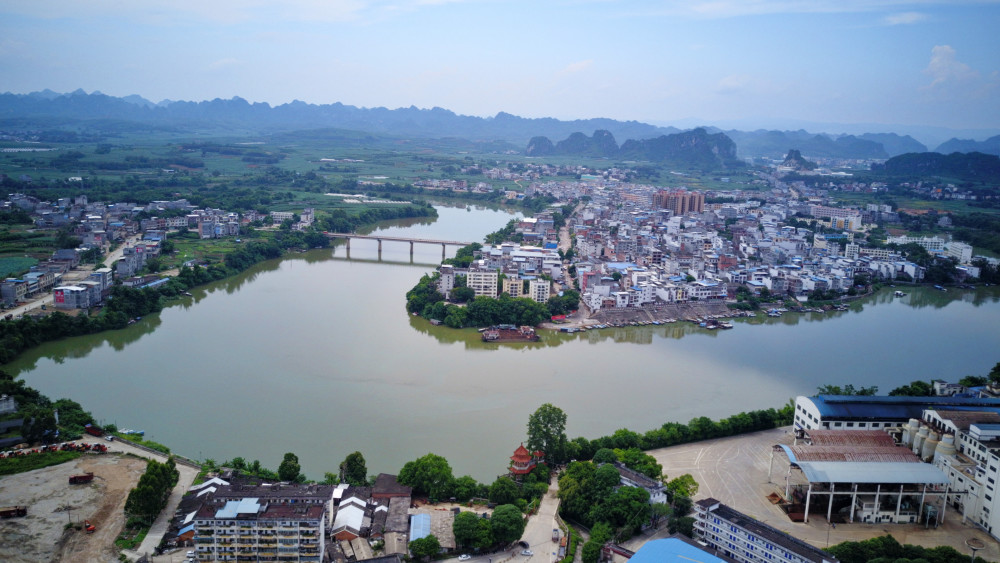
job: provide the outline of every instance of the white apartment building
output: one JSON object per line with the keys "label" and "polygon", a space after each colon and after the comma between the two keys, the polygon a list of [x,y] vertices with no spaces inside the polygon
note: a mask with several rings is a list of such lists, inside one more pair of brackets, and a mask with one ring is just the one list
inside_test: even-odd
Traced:
{"label": "white apartment building", "polygon": [[837,558],[811,545],[739,512],[725,505],[713,497],[695,502],[695,529],[697,537],[723,555],[739,563],[838,563]]}
{"label": "white apartment building", "polygon": [[466,279],[466,285],[475,291],[475,296],[485,296],[495,298],[498,296],[498,288],[499,274],[497,270],[477,267],[475,264],[468,271]]}
{"label": "white apartment building", "polygon": [[529,281],[529,291],[528,296],[533,300],[539,303],[546,303],[550,297],[551,285],[549,281],[544,279],[538,279]]}

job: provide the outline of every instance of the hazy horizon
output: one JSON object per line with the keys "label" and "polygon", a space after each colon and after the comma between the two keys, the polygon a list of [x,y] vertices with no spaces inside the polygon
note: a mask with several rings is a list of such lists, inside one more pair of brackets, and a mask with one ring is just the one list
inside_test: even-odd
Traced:
{"label": "hazy horizon", "polygon": [[141,4],[100,1],[85,4],[55,0],[47,3],[7,3],[0,8],[0,65],[5,89],[13,92],[95,90],[121,98],[135,93],[151,101],[241,98],[278,105],[298,99],[313,104],[341,103],[362,107],[443,107],[462,115],[489,116],[502,111],[525,117],[551,117],[566,120],[600,117],[660,124],[698,119],[709,124],[751,119],[783,129],[782,122],[861,123],[988,131],[1000,128],[1000,38],[991,25],[1000,19],[998,0],[853,0],[800,2],[785,0],[639,1],[563,0],[552,3],[488,0],[294,0],[277,3],[264,0],[204,2],[151,0]]}

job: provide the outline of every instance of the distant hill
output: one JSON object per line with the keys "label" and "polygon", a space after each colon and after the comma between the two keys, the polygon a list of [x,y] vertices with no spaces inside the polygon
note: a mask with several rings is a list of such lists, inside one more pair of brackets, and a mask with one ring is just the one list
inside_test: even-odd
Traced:
{"label": "distant hill", "polygon": [[[571,151],[582,151],[594,156],[612,154],[610,143],[573,135],[582,131],[606,131],[612,138],[645,141],[680,133],[680,128],[601,118],[566,121],[550,118],[525,118],[502,112],[490,117],[464,116],[442,108],[365,108],[337,103],[317,105],[299,101],[273,106],[266,103],[251,103],[239,97],[194,102],[163,100],[155,103],[136,94],[121,98],[80,90],[61,94],[48,89],[28,94],[0,94],[0,127],[9,130],[50,130],[71,131],[86,139],[110,137],[129,131],[157,130],[178,133],[224,133],[269,135],[317,129],[357,131],[372,135],[422,139],[460,138],[480,145],[503,141],[521,147],[530,144],[534,155],[560,149],[539,145],[542,139],[564,139]],[[887,133],[867,133],[855,136],[819,134],[804,130],[790,131],[764,130],[746,131],[705,128],[707,135],[723,133],[737,146],[736,158],[757,157],[783,159],[789,147],[795,147],[808,158],[884,159],[904,153],[925,152],[927,148],[910,137]],[[952,140],[938,148],[939,152],[964,152],[976,150],[990,154],[1000,154],[1000,136],[981,142]],[[661,142],[627,147],[638,154],[659,152]]]}
{"label": "distant hill", "polygon": [[554,144],[546,137],[540,136],[531,138],[524,153],[529,156],[564,156],[597,157],[672,163],[703,169],[714,169],[724,167],[738,167],[743,165],[736,157],[736,144],[723,133],[710,134],[703,127],[692,130],[648,139],[628,140],[619,147],[612,133],[605,130],[596,130],[591,138],[580,132],[575,132],[565,139]]}
{"label": "distant hill", "polygon": [[805,155],[815,158],[883,159],[891,156],[881,142],[849,135],[833,137],[822,134],[814,134],[803,130],[795,131],[778,131],[758,130],[750,132],[731,130],[725,132],[739,147],[738,153],[740,157],[766,157],[776,159],[784,158],[789,147],[796,147]]}
{"label": "distant hill", "polygon": [[980,142],[972,140],[966,140],[953,138],[937,147],[936,152],[944,154],[949,154],[957,152],[964,153],[980,152],[981,153],[1000,156],[1000,134]]}
{"label": "distant hill", "polygon": [[58,94],[47,90],[24,95],[0,94],[0,119],[49,118],[57,117],[69,120],[87,120],[111,118],[147,124],[197,129],[230,128],[264,133],[321,128],[347,129],[379,134],[430,138],[457,137],[468,139],[504,140],[521,146],[536,134],[561,139],[577,131],[601,129],[623,138],[647,138],[678,132],[676,128],[655,126],[635,121],[619,121],[601,118],[567,121],[550,118],[523,118],[502,112],[487,118],[460,115],[442,108],[362,108],[338,103],[319,105],[296,101],[272,107],[266,103],[251,103],[239,97],[198,102],[181,101],[154,103],[138,96],[117,98],[98,93],[88,94],[80,90],[67,94]]}
{"label": "distant hill", "polygon": [[961,180],[1000,181],[1000,157],[976,152],[970,153],[952,153],[947,155],[935,152],[913,153],[896,156],[888,160],[884,164],[871,167],[873,171],[895,176],[939,176]]}
{"label": "distant hill", "polygon": [[909,135],[900,136],[895,133],[864,133],[857,138],[867,141],[875,142],[881,144],[890,157],[908,153],[919,153],[928,151],[928,147],[914,139]]}

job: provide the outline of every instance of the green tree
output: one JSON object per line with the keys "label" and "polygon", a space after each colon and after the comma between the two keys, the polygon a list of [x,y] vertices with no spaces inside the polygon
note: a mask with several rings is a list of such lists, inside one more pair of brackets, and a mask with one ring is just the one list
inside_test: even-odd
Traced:
{"label": "green tree", "polygon": [[991,384],[995,386],[1000,385],[1000,361],[990,371],[987,376]]}
{"label": "green tree", "polygon": [[481,491],[484,487],[471,476],[465,475],[454,480],[453,495],[459,502],[465,502],[476,496],[480,496]]}
{"label": "green tree", "polygon": [[453,527],[453,532],[455,536],[456,543],[461,546],[467,548],[485,548],[492,544],[492,538],[489,520],[480,517],[473,512],[462,512],[455,516]]}
{"label": "green tree", "polygon": [[490,518],[492,535],[496,541],[502,545],[507,545],[519,539],[524,531],[525,523],[522,512],[518,507],[511,504],[505,504],[497,507]]}
{"label": "green tree", "polygon": [[414,557],[419,560],[425,557],[432,557],[440,553],[441,547],[440,543],[437,537],[432,534],[409,542],[409,548]]}
{"label": "green tree", "polygon": [[693,537],[694,526],[695,518],[688,516],[684,516],[680,517],[675,517],[670,519],[668,526],[668,531],[672,534],[681,534],[688,537]]}
{"label": "green tree", "polygon": [[360,452],[356,451],[347,456],[343,462],[339,465],[339,474],[341,482],[348,483],[355,486],[363,486],[367,481],[367,470],[365,458]]}
{"label": "green tree", "polygon": [[545,403],[536,410],[529,418],[527,427],[528,443],[528,449],[533,451],[538,450],[544,452],[547,462],[555,464],[562,463],[565,459],[567,438],[565,433],[566,415],[562,410],[549,403]]}
{"label": "green tree", "polygon": [[284,454],[284,457],[278,468],[278,474],[280,479],[283,481],[295,482],[299,477],[301,468],[297,456],[293,453],[289,452]]}
{"label": "green tree", "polygon": [[443,457],[432,453],[429,453],[419,459],[406,463],[399,473],[398,479],[399,483],[414,488],[414,492],[425,495],[434,500],[450,498],[454,479],[452,470],[447,460]]}
{"label": "green tree", "polygon": [[495,482],[490,486],[489,493],[489,501],[498,505],[514,503],[520,496],[520,487],[510,477],[502,476],[497,478]]}
{"label": "green tree", "polygon": [[889,392],[889,396],[919,396],[924,397],[933,395],[933,388],[931,383],[917,380],[912,382],[908,385],[898,387]]}
{"label": "green tree", "polygon": [[846,395],[869,396],[875,395],[878,391],[877,386],[855,388],[851,383],[843,386],[829,384],[820,386],[817,389],[817,393],[823,395]]}
{"label": "green tree", "polygon": [[699,486],[691,474],[684,474],[669,481],[666,486],[668,493],[672,497],[678,495],[685,497],[691,498],[697,493]]}
{"label": "green tree", "polygon": [[608,448],[601,448],[594,454],[593,459],[593,463],[611,463],[619,461],[613,449]]}

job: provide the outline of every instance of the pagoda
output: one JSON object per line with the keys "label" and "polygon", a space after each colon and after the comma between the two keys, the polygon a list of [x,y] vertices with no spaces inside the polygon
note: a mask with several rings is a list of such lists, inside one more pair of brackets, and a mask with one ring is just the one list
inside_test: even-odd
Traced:
{"label": "pagoda", "polygon": [[544,461],[544,452],[541,451],[529,452],[524,446],[522,442],[521,445],[516,449],[511,457],[509,472],[510,477],[516,481],[520,481],[526,475],[530,474],[540,462]]}

